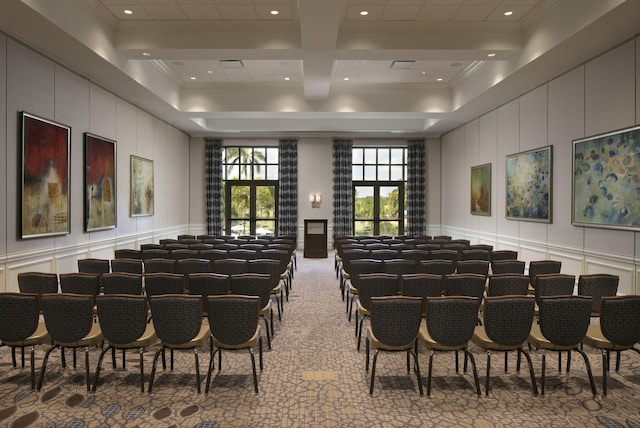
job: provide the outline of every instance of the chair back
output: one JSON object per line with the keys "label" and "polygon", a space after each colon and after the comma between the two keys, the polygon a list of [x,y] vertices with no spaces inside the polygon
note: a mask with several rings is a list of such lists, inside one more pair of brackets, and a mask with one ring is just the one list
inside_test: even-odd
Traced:
{"label": "chair back", "polygon": [[534,318],[535,300],[533,296],[519,295],[506,295],[502,296],[487,297],[484,302],[484,307],[483,311],[484,321],[483,325],[488,337],[494,342],[500,344],[510,346],[518,345],[524,343],[528,338]]}
{"label": "chair back", "polygon": [[390,346],[401,346],[409,344],[416,339],[419,330],[422,317],[422,301],[419,297],[397,296],[381,296],[371,298],[371,327],[373,335],[381,342]]}
{"label": "chair back", "polygon": [[492,274],[505,274],[509,273],[524,274],[526,262],[513,259],[507,260],[495,260],[491,262]]}
{"label": "chair back", "polygon": [[518,258],[518,252],[513,250],[498,250],[494,251],[491,251],[491,261],[506,260],[517,260]]}
{"label": "chair back", "polygon": [[101,330],[105,339],[109,342],[116,345],[121,345],[133,342],[143,335],[147,326],[148,307],[145,297],[141,295],[121,294],[115,294],[111,295],[101,295],[96,297],[96,304],[98,311],[98,318]]}
{"label": "chair back", "polygon": [[210,262],[208,259],[196,258],[186,258],[182,259],[178,259],[176,262],[176,273],[186,275],[190,275],[196,273],[205,273],[210,272]]}
{"label": "chair back", "polygon": [[224,259],[216,260],[211,267],[212,272],[221,274],[232,275],[246,273],[248,269],[248,261],[243,259],[229,258]]}
{"label": "chair back", "polygon": [[457,263],[459,259],[459,251],[452,249],[439,249],[430,251],[430,258],[433,260],[449,260],[455,263]]}
{"label": "chair back", "polygon": [[58,293],[59,283],[58,275],[56,273],[34,272],[24,272],[18,274],[17,278],[18,280],[19,291],[22,293],[34,293],[39,295],[47,293]]}
{"label": "chair back", "polygon": [[535,294],[538,305],[541,298],[551,296],[561,296],[572,295],[575,287],[575,276],[566,274],[541,274],[536,277],[536,283]]}
{"label": "chair back", "polygon": [[616,296],[619,282],[619,276],[607,274],[589,274],[585,275],[580,275],[578,281],[578,295],[586,295],[592,297],[592,315],[598,315],[600,312],[600,307],[601,299],[606,296]]}
{"label": "chair back", "polygon": [[82,273],[90,273],[101,274],[110,272],[110,260],[106,259],[86,258],[84,259],[79,259],[77,262],[78,267],[78,271]]}
{"label": "chair back", "polygon": [[381,248],[371,249],[369,257],[373,259],[387,261],[385,260],[395,259],[399,257],[399,251],[386,247],[388,248]]}
{"label": "chair back", "polygon": [[521,274],[512,274],[507,273],[503,274],[499,274],[490,276],[487,288],[487,296],[523,295],[527,295],[528,293],[529,279],[527,275]]}
{"label": "chair back", "polygon": [[426,299],[426,324],[429,334],[436,342],[452,347],[464,345],[471,339],[477,322],[479,302],[478,298],[466,296],[445,296],[443,297],[434,297]]}
{"label": "chair back", "polygon": [[242,274],[230,275],[230,293],[236,295],[241,295],[256,296],[260,298],[260,308],[264,308],[269,304],[272,286],[272,281],[270,275],[266,274],[246,273]]}
{"label": "chair back", "polygon": [[258,251],[254,249],[238,248],[236,249],[229,250],[229,258],[240,259],[249,261],[250,260],[258,258]]}
{"label": "chair back", "polygon": [[456,262],[450,260],[436,259],[430,260],[422,260],[420,263],[420,272],[423,273],[440,275],[442,276],[452,274],[455,272],[456,266]]}
{"label": "chair back", "polygon": [[148,249],[142,249],[142,257],[144,261],[157,258],[171,259],[171,251],[166,249],[158,248],[152,248]]}
{"label": "chair back", "polygon": [[404,250],[401,253],[402,258],[407,259],[414,260],[417,265],[423,260],[429,260],[429,251],[424,249],[412,248],[414,249]]}
{"label": "chair back", "polygon": [[401,274],[413,274],[418,273],[419,266],[415,260],[408,259],[402,258],[394,258],[394,259],[383,260],[383,269],[385,273],[400,275]]}
{"label": "chair back", "polygon": [[623,296],[605,296],[601,298],[600,321],[601,330],[605,338],[614,344],[628,347],[632,346],[640,341],[640,296],[636,295],[627,295]]}
{"label": "chair back", "polygon": [[95,297],[100,292],[100,275],[92,273],[64,273],[59,275],[60,285],[61,291],[64,293],[83,294],[87,294]]}
{"label": "chair back", "polygon": [[193,295],[200,295],[203,300],[203,308],[206,312],[207,306],[207,297],[211,295],[226,295],[229,291],[229,275],[210,273],[195,273],[188,276],[187,283],[187,293]]}
{"label": "chair back", "polygon": [[94,320],[94,296],[89,294],[82,294],[66,293],[47,294],[42,294],[40,302],[47,330],[54,342],[61,343],[71,343],[76,342],[88,335],[92,328]]}
{"label": "chair back", "polygon": [[145,275],[145,292],[148,297],[159,295],[174,294],[181,294],[184,290],[184,277],[180,274],[158,273]]}
{"label": "chair back", "polygon": [[142,253],[140,250],[130,249],[119,249],[115,250],[114,255],[115,259],[125,258],[126,259],[134,259],[141,260],[142,258]]}
{"label": "chair back", "polygon": [[38,327],[39,315],[38,294],[32,293],[22,293],[4,292],[0,294],[0,342],[4,342],[9,343],[23,341],[34,333]]}
{"label": "chair back", "polygon": [[184,248],[186,249],[177,249],[171,250],[171,252],[170,256],[175,260],[187,259],[198,258],[199,256],[199,251],[194,249]]}
{"label": "chair back", "polygon": [[370,302],[373,297],[388,296],[397,296],[399,289],[399,275],[384,273],[373,273],[371,274],[364,274],[360,275],[359,288],[359,302],[362,307],[368,310],[370,309]]}
{"label": "chair back", "polygon": [[112,260],[111,261],[111,268],[113,273],[125,273],[143,274],[143,265],[141,259],[117,258]]}
{"label": "chair back", "polygon": [[197,336],[200,331],[202,324],[202,300],[200,296],[177,294],[168,294],[164,295],[157,295],[151,296],[149,301],[154,327],[156,334],[161,341],[170,345],[179,345],[190,341]]}
{"label": "chair back", "polygon": [[176,260],[168,258],[154,258],[144,260],[144,270],[145,274],[160,273],[176,273]]}
{"label": "chair back", "polygon": [[529,277],[530,283],[535,289],[536,285],[536,276],[543,274],[549,274],[560,273],[561,267],[561,261],[545,260],[539,260],[537,261],[530,261],[529,266]]}
{"label": "chair back", "polygon": [[466,249],[461,251],[460,260],[477,260],[490,261],[490,255],[489,251],[481,249]]}
{"label": "chair back", "polygon": [[350,278],[351,283],[354,288],[359,288],[360,278],[361,275],[373,273],[383,273],[384,268],[382,260],[376,259],[365,259],[352,260],[348,271]]}
{"label": "chair back", "polygon": [[587,296],[555,296],[545,297],[538,300],[539,310],[539,321],[541,333],[552,343],[562,346],[574,346],[579,344],[585,336],[590,323],[591,313],[591,302],[592,298]]}
{"label": "chair back", "polygon": [[486,278],[488,276],[489,268],[489,262],[482,260],[460,260],[457,265],[456,272],[459,274],[465,274],[469,273],[482,275]]}
{"label": "chair back", "polygon": [[475,274],[454,274],[445,276],[445,295],[450,296],[467,296],[474,297],[481,301],[484,295],[486,280],[483,275]]}
{"label": "chair back", "polygon": [[212,248],[213,249],[200,250],[198,257],[200,258],[209,260],[212,266],[216,260],[228,258],[228,251],[224,249]]}
{"label": "chair back", "polygon": [[259,320],[260,300],[259,296],[235,295],[226,295],[224,296],[211,296],[207,298],[208,306],[208,320],[212,335],[217,341],[229,346],[239,345],[248,341],[255,335]]}
{"label": "chair back", "polygon": [[112,273],[104,274],[102,278],[102,286],[103,294],[108,295],[115,294],[142,295],[143,291],[143,283],[141,274],[118,272]]}

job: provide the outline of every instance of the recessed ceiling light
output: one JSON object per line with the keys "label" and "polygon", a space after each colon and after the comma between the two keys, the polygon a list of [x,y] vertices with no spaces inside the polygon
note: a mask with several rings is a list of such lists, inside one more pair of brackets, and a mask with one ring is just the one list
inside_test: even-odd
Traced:
{"label": "recessed ceiling light", "polygon": [[344,81],[348,81],[351,79],[348,77],[344,77],[343,79]]}
{"label": "recessed ceiling light", "polygon": [[436,80],[440,82],[444,80],[444,79],[440,77],[436,79]]}
{"label": "recessed ceiling light", "polygon": [[285,82],[286,81],[289,81],[290,79],[290,77],[284,77]]}
{"label": "recessed ceiling light", "polygon": [[213,71],[212,70],[208,70],[208,74],[213,74]]}
{"label": "recessed ceiling light", "polygon": [[366,16],[370,13],[368,11],[364,10],[362,11],[360,11],[360,15],[362,16]]}
{"label": "recessed ceiling light", "polygon": [[505,14],[504,15],[506,16],[510,16],[514,13],[511,11],[507,11],[503,13]]}
{"label": "recessed ceiling light", "polygon": [[133,13],[133,11],[129,9],[125,9],[124,8],[123,13],[127,15],[132,15]]}
{"label": "recessed ceiling light", "polygon": [[422,75],[426,75],[426,71],[422,71]]}
{"label": "recessed ceiling light", "polygon": [[490,53],[486,56],[490,57],[494,57],[497,55],[494,53]]}
{"label": "recessed ceiling light", "polygon": [[143,52],[142,55],[145,56],[149,56],[152,55],[148,52]]}
{"label": "recessed ceiling light", "polygon": [[198,79],[194,76],[191,76],[190,79],[191,80],[195,80]]}
{"label": "recessed ceiling light", "polygon": [[279,13],[279,11],[277,10],[271,10],[270,13],[272,15],[278,15]]}

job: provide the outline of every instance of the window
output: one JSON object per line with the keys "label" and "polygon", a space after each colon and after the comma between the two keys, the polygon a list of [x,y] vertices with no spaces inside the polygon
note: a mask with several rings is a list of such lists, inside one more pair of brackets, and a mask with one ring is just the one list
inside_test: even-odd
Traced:
{"label": "window", "polygon": [[406,162],[407,150],[403,147],[393,148],[353,147],[352,172],[354,203],[354,235],[402,235],[406,226],[405,196],[406,180]]}
{"label": "window", "polygon": [[277,228],[277,214],[279,153],[277,147],[254,147],[230,146],[224,148],[223,163],[223,170],[225,211],[225,233],[229,235],[274,235]]}

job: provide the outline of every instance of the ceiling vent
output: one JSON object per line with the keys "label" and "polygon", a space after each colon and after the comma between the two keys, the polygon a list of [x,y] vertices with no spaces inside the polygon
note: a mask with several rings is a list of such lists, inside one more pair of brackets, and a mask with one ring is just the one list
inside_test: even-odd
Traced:
{"label": "ceiling vent", "polygon": [[417,61],[409,60],[396,60],[391,63],[391,64],[390,68],[395,69],[411,69],[415,66],[416,62]]}
{"label": "ceiling vent", "polygon": [[234,69],[243,68],[244,66],[242,61],[240,60],[219,60],[220,64],[222,68],[230,69]]}

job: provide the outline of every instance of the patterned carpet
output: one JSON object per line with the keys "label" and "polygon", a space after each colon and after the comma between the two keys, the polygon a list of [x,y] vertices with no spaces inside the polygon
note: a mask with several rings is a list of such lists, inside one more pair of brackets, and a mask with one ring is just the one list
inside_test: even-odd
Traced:
{"label": "patterned carpet", "polygon": [[[273,349],[265,352],[264,371],[259,374],[259,395],[253,392],[249,353],[224,353],[222,372],[214,374],[210,394],[196,394],[193,353],[177,353],[174,372],[158,370],[152,394],[140,394],[136,352],[129,352],[126,370],[112,371],[110,357],[106,358],[96,394],[86,394],[83,369],[79,359],[78,370],[61,368],[58,350],[52,355],[41,393],[30,392],[28,369],[12,368],[9,350],[0,347],[0,426],[17,427],[390,427],[438,426],[465,427],[521,426],[526,427],[640,427],[640,356],[624,352],[621,371],[610,376],[608,396],[593,398],[581,358],[574,355],[570,374],[558,373],[556,356],[549,359],[546,396],[533,396],[527,370],[515,372],[515,356],[511,357],[509,373],[504,373],[502,354],[493,358],[490,397],[484,396],[486,356],[475,349],[483,397],[475,396],[472,374],[455,373],[453,355],[434,356],[433,388],[431,397],[419,396],[415,376],[406,372],[404,354],[383,354],[379,355],[374,394],[369,396],[369,380],[365,367],[365,352],[356,350],[353,321],[348,322],[335,277],[332,259],[299,259],[290,300],[286,304],[282,323],[276,321]],[[588,349],[599,393],[601,389],[601,355]],[[206,374],[209,350],[200,351],[200,370]],[[419,357],[425,385],[428,357],[423,351]],[[154,347],[145,352],[145,372],[150,372]],[[541,354],[532,354],[536,376],[540,374]],[[99,350],[91,350],[91,369],[94,373]],[[37,349],[36,367],[39,371],[45,348]]]}

